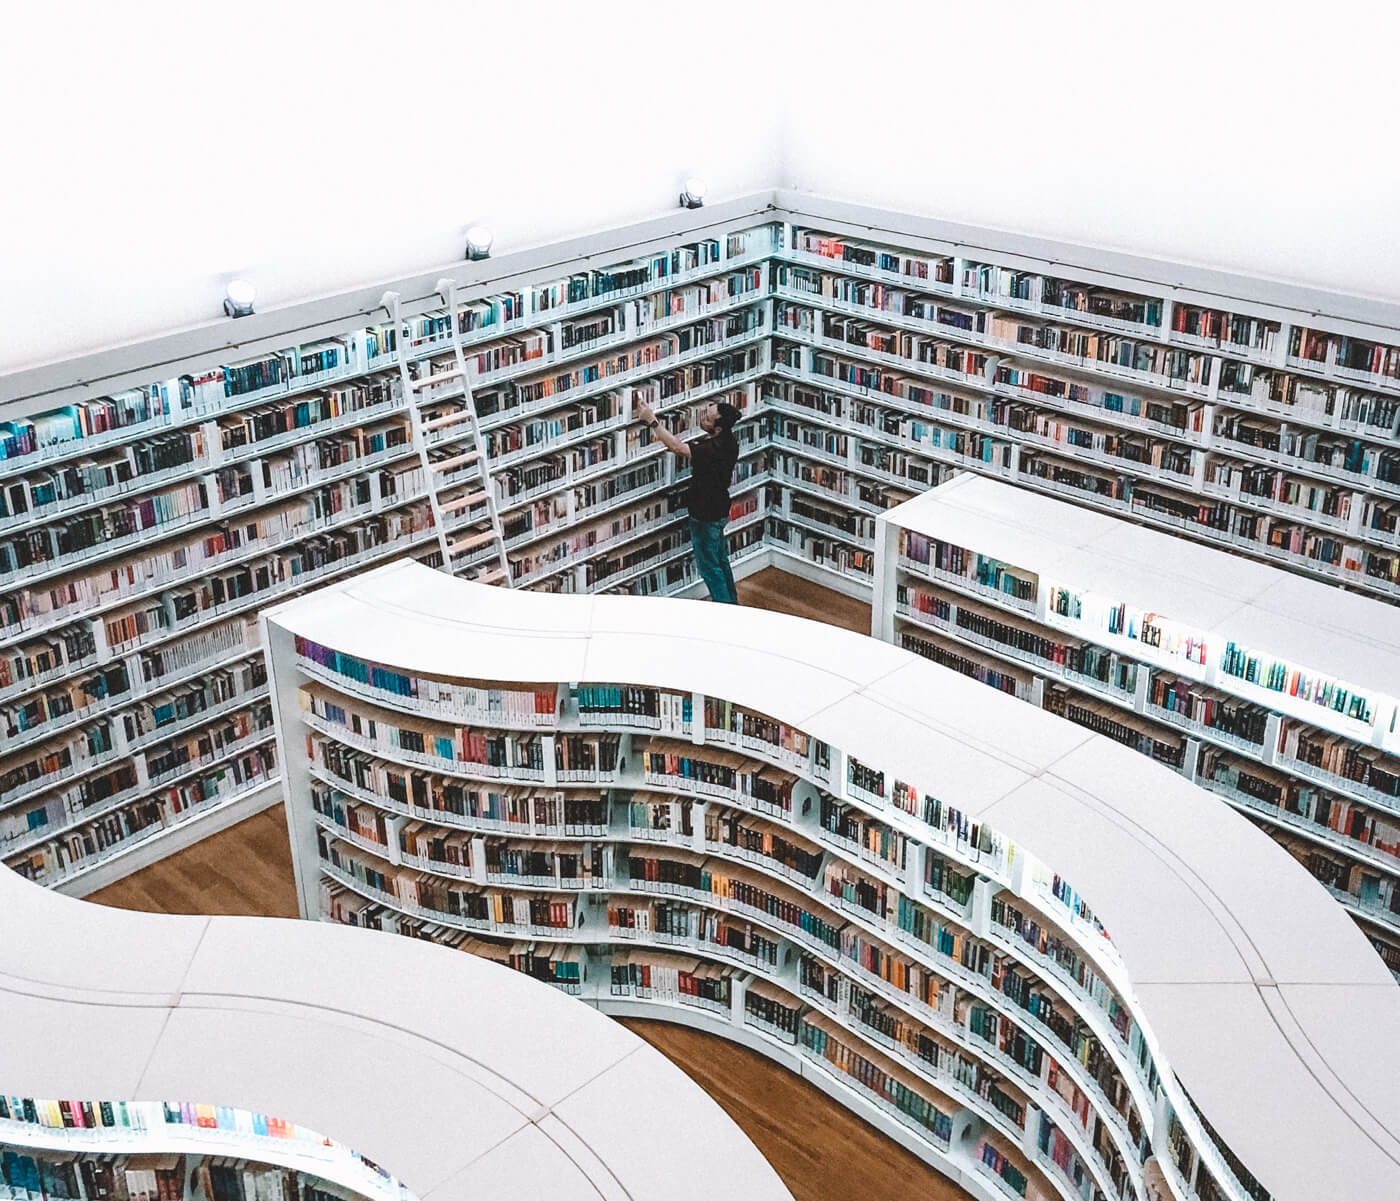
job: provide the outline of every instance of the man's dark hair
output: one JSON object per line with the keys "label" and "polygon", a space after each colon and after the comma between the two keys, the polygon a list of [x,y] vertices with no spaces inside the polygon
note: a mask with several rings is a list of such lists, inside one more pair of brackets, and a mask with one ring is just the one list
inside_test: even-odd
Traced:
{"label": "man's dark hair", "polygon": [[722,431],[730,432],[743,414],[737,407],[721,401],[717,406],[717,423]]}

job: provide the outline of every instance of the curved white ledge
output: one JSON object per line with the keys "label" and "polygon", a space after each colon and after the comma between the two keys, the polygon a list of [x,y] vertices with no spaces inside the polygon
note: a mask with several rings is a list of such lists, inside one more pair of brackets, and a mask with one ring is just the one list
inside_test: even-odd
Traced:
{"label": "curved white ledge", "polygon": [[[422,1201],[560,1198],[758,1198],[791,1201],[789,1192],[747,1137],[688,1076],[629,1030],[518,972],[437,946],[374,932],[271,918],[181,917],[129,913],[59,896],[0,869],[0,1006],[7,1028],[0,1054],[0,1086],[8,1096],[202,1101],[272,1114],[325,1133],[387,1167]],[[265,1141],[245,1157],[283,1163]],[[214,1154],[234,1154],[225,1138]]]}
{"label": "curved white ledge", "polygon": [[[1018,891],[1075,936],[1131,1007],[1184,1125],[1204,1144],[1177,1079],[1230,1148],[1278,1201],[1400,1197],[1400,989],[1350,919],[1289,854],[1209,794],[1142,756],[899,649],[826,626],[763,611],[626,597],[566,597],[480,588],[405,561],[267,612],[268,623],[349,654],[412,672],[507,682],[608,682],[691,690],[752,706],[943,800],[1016,844],[1010,856]],[[1029,885],[1034,866],[1047,865],[1087,897],[1113,937],[1111,949]]]}

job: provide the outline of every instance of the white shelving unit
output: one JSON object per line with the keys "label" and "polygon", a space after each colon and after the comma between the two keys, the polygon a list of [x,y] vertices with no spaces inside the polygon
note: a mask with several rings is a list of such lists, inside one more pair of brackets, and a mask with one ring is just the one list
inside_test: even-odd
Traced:
{"label": "white shelving unit", "polygon": [[[1396,500],[1400,495],[1400,341],[1394,307],[1139,259],[784,194],[790,208],[775,266],[777,371],[767,395],[787,416],[803,417],[795,393],[820,402],[818,427],[847,434],[847,469],[855,478],[889,479],[861,457],[870,451],[973,470],[1133,518],[1393,601],[1398,595]],[[1376,371],[1351,371],[1338,365],[1364,352]]]}
{"label": "white shelving unit", "polygon": [[[131,1101],[83,1102],[7,1097],[0,1115],[0,1145],[8,1155],[0,1167],[0,1196],[9,1201],[38,1201],[57,1194],[84,1201],[115,1195],[137,1198],[148,1192],[158,1170],[160,1194],[181,1201],[211,1201],[228,1194],[251,1201],[264,1194],[302,1201],[417,1201],[390,1173],[323,1135],[260,1113],[220,1106]],[[216,1188],[208,1173],[222,1170],[226,1175]]]}
{"label": "white shelving unit", "polygon": [[1178,1197],[1368,1198],[1399,1184],[1390,1056],[1400,1032],[1400,991],[1345,912],[1281,849],[1182,776],[897,648],[778,614],[611,597],[510,596],[402,562],[264,613],[299,894],[304,915],[421,936],[510,963],[607,1012],[663,1017],[735,1038],[800,1071],[979,1197],[1081,1195],[1143,1199],[1150,1179]]}
{"label": "white shelving unit", "polygon": [[[1393,601],[1400,598],[1400,351],[1400,309],[1357,299],[774,191],[691,211],[251,317],[212,324],[0,379],[0,711],[9,738],[0,765],[0,859],[61,889],[85,893],[269,802],[279,768],[222,752],[200,712],[140,729],[205,770],[155,785],[148,751],[130,751],[123,732],[151,654],[186,656],[269,602],[406,552],[467,574],[505,571],[517,588],[693,595],[703,590],[685,555],[676,465],[629,420],[638,395],[678,420],[700,401],[728,397],[749,417],[731,543],[739,576],[774,564],[859,598],[871,596],[874,516],[960,470],[971,470]],[[70,766],[87,774],[71,789],[36,787],[32,777]],[[251,700],[231,717],[265,730],[266,707]],[[1379,370],[1354,369],[1367,346]]]}
{"label": "white shelving unit", "polygon": [[[111,909],[54,895],[0,868],[0,937],[10,950],[0,988],[5,1016],[23,1033],[0,1046],[0,1075],[7,1098],[39,1098],[31,1121],[0,1119],[0,1145],[57,1158],[118,1154],[145,1166],[183,1155],[257,1161],[311,1175],[326,1186],[290,1201],[383,1201],[673,1196],[698,1200],[718,1195],[790,1201],[790,1193],[747,1137],[700,1088],[637,1035],[518,973],[425,943],[305,923],[259,918],[158,916]],[[113,1098],[114,1126],[65,1128],[59,1108],[75,1098]],[[191,1201],[214,1201],[190,1186]],[[0,1184],[7,1198],[32,1199]]]}
{"label": "white shelving unit", "polygon": [[[227,670],[262,661],[250,618],[269,600],[406,552],[494,581],[554,590],[622,588],[653,592],[692,588],[673,465],[627,430],[634,392],[645,389],[667,414],[724,395],[751,409],[766,358],[766,264],[773,228],[741,204],[728,219],[702,215],[648,243],[623,230],[612,258],[544,256],[505,292],[441,277],[429,297],[405,280],[354,325],[293,346],[267,338],[210,363],[164,359],[165,381],[83,398],[0,427],[0,554],[37,559],[0,578],[0,719],[11,733],[0,761],[0,854],[8,865],[60,890],[84,894],[276,801],[277,771],[265,688],[253,681],[240,702],[200,687],[190,665]],[[735,545],[760,547],[767,475],[755,428],[746,441],[736,501]],[[615,497],[609,488],[638,470],[651,472]]]}
{"label": "white shelving unit", "polygon": [[1400,975],[1400,624],[1392,607],[1269,567],[966,473],[880,517],[872,633],[1086,725],[1156,758],[1222,797],[1277,836],[1360,921],[1393,971]]}

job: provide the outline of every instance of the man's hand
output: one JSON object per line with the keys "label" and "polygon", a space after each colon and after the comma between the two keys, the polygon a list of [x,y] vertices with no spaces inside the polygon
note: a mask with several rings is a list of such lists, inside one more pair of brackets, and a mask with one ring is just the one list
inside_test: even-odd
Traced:
{"label": "man's hand", "polygon": [[691,457],[690,447],[669,431],[665,425],[656,424],[657,419],[651,406],[637,397],[635,404],[636,412],[641,421],[650,425],[655,424],[653,435],[661,444],[674,453],[686,459]]}

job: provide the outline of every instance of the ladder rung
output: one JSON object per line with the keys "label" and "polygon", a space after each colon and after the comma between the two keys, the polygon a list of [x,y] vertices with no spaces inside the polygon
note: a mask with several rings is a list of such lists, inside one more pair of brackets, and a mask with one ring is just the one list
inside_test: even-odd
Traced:
{"label": "ladder rung", "polygon": [[507,577],[505,570],[500,568],[496,568],[488,572],[470,578],[472,582],[484,584],[493,584],[504,581]]}
{"label": "ladder rung", "polygon": [[478,548],[491,542],[495,536],[494,531],[488,531],[453,540],[448,543],[449,552],[455,556]]}
{"label": "ladder rung", "polygon": [[441,473],[445,473],[458,467],[467,465],[479,458],[478,452],[473,450],[443,460],[435,461],[431,465],[434,470]]}
{"label": "ladder rung", "polygon": [[440,503],[439,508],[443,513],[450,513],[473,507],[486,501],[488,497],[488,493],[484,491],[478,491],[464,497],[458,498],[448,502]]}
{"label": "ladder rung", "polygon": [[462,422],[471,418],[472,414],[470,409],[461,409],[440,417],[434,418],[423,423],[423,430],[428,431]]}
{"label": "ladder rung", "polygon": [[462,377],[464,373],[460,369],[454,369],[429,375],[412,382],[415,389],[427,387]]}

